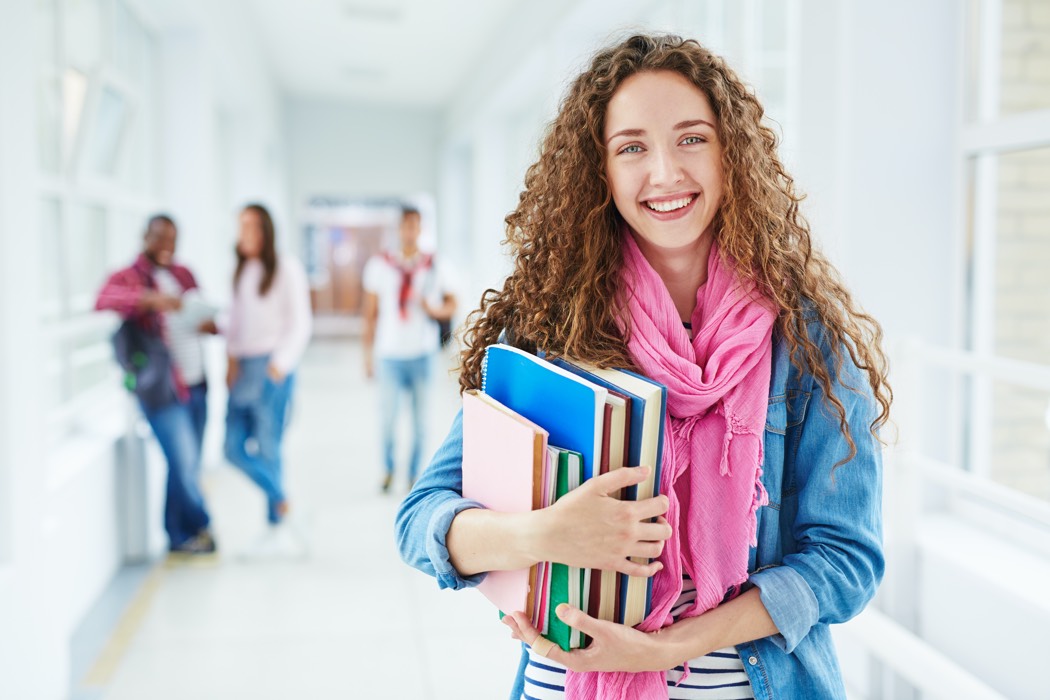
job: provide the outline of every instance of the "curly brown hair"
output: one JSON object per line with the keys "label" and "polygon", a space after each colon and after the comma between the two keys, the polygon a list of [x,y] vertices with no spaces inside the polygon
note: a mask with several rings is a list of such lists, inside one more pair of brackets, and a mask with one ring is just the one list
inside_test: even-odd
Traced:
{"label": "curly brown hair", "polygon": [[[833,393],[832,384],[844,361],[843,347],[855,365],[865,372],[880,411],[870,427],[874,433],[887,421],[892,398],[879,323],[860,309],[828,260],[813,245],[808,224],[799,211],[800,196],[777,155],[778,136],[763,121],[764,110],[755,96],[722,59],[694,41],[668,35],[636,35],[597,53],[588,68],[573,82],[543,140],[539,160],[528,169],[517,208],[506,217],[506,238],[516,262],[501,291],[488,289],[466,321],[460,365],[460,390],[480,388],[484,350],[506,331],[509,343],[531,351],[542,348],[551,356],[569,356],[604,366],[634,367],[622,329],[631,330],[620,292],[622,220],[613,202],[605,167],[604,129],[607,106],[619,86],[631,75],[647,71],[673,71],[686,77],[706,95],[716,116],[723,161],[724,196],[713,227],[721,256],[740,274],[751,277],[779,310],[776,329],[785,338],[795,367],[812,374],[835,410],[850,447],[846,462],[856,451],[842,402]],[[825,330],[831,365],[807,328],[815,313]]]}

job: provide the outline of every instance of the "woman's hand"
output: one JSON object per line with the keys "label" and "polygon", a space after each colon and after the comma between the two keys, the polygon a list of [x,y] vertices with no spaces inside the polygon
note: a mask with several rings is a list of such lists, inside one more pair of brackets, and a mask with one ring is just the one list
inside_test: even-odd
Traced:
{"label": "woman's hand", "polygon": [[[676,650],[673,644],[665,643],[660,636],[660,632],[648,633],[620,624],[596,619],[578,609],[563,603],[554,611],[562,621],[590,637],[592,643],[586,648],[566,652],[556,645],[546,654],[548,658],[574,671],[620,671],[631,672],[654,671],[667,671],[683,661],[675,656]],[[530,645],[534,644],[541,636],[523,612],[515,612],[504,616],[502,622],[510,628],[513,637]]]}
{"label": "woman's hand", "polygon": [[480,508],[468,508],[454,517],[446,538],[451,563],[461,576],[471,576],[481,572],[527,568],[541,561],[551,561],[584,568],[613,570],[633,576],[650,577],[663,567],[657,560],[645,565],[630,561],[628,557],[657,557],[672,530],[662,515],[668,508],[667,498],[661,496],[637,502],[619,500],[611,495],[646,478],[648,468],[623,468],[591,479],[547,508],[519,513],[502,513]]}
{"label": "woman's hand", "polygon": [[226,383],[228,388],[232,388],[238,378],[239,372],[239,363],[237,359],[233,357],[228,357],[228,361],[226,377]]}
{"label": "woman's hand", "polygon": [[590,479],[558,500],[554,505],[534,513],[540,518],[541,544],[538,560],[551,561],[584,568],[615,570],[631,576],[650,577],[663,567],[657,560],[645,565],[632,561],[628,557],[654,559],[661,554],[664,543],[671,535],[671,528],[663,516],[668,510],[668,499],[663,495],[640,501],[622,501],[612,495],[626,487],[642,483],[648,474],[649,466],[619,469]]}
{"label": "woman's hand", "polygon": [[281,370],[271,363],[267,368],[267,372],[268,376],[274,384],[281,384],[286,376]]}
{"label": "woman's hand", "polygon": [[[566,652],[555,645],[545,656],[575,671],[666,671],[688,660],[703,656],[713,651],[777,634],[779,630],[762,602],[760,589],[753,588],[732,599],[698,616],[680,620],[665,628],[647,633],[615,623],[595,619],[578,609],[565,604],[559,605],[555,612],[563,622],[589,636],[593,642],[585,649]],[[502,621],[510,627],[515,638],[534,646],[541,636],[523,612],[515,612],[504,617]]]}

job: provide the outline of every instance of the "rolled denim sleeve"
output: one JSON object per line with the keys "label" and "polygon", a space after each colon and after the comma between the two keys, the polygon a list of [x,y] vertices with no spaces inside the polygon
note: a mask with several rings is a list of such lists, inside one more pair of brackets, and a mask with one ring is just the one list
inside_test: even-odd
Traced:
{"label": "rolled denim sleeve", "polygon": [[396,519],[396,538],[401,557],[409,565],[436,578],[440,588],[460,589],[475,586],[483,580],[485,572],[469,577],[460,576],[451,563],[446,541],[448,531],[455,516],[464,510],[472,508],[483,508],[482,504],[462,497],[462,410],[454,419],[448,435],[429,465],[399,508]]}
{"label": "rolled denim sleeve", "polygon": [[781,565],[759,570],[749,580],[760,589],[761,599],[779,631],[771,640],[790,654],[815,624],[841,623],[861,612],[875,594],[885,569],[882,545],[882,446],[869,430],[877,408],[865,375],[849,359],[848,353],[832,389],[843,405],[857,452],[849,462],[835,467],[848,453],[848,443],[841,433],[837,412],[825,399],[819,384],[814,382],[806,416],[800,431],[794,459],[794,484],[785,484],[786,489],[794,487],[798,502],[794,522],[784,522],[781,527],[790,528],[797,551],[786,552]]}

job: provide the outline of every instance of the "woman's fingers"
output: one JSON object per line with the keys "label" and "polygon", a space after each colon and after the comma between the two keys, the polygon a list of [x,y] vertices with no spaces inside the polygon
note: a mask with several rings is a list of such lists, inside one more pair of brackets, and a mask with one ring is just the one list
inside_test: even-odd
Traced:
{"label": "woman's fingers", "polygon": [[629,559],[624,559],[615,565],[612,569],[629,576],[646,577],[650,577],[654,575],[664,567],[661,562],[654,560],[647,564],[640,563]]}
{"label": "woman's fingers", "polygon": [[663,523],[659,521],[651,523],[640,523],[637,531],[639,541],[660,542],[669,539],[672,533],[670,525],[664,519]]}
{"label": "woman's fingers", "polygon": [[663,548],[663,541],[658,542],[639,542],[633,546],[630,556],[640,558],[655,559],[661,555]]}
{"label": "woman's fingers", "polygon": [[615,623],[599,620],[590,616],[581,610],[566,603],[561,603],[555,610],[556,615],[565,623],[571,627],[593,638],[601,635],[604,626],[615,624]]}
{"label": "woman's fingers", "polygon": [[669,506],[669,501],[666,495],[660,495],[655,497],[629,503],[632,509],[632,515],[639,520],[646,520],[667,514]]}
{"label": "woman's fingers", "polygon": [[542,636],[532,625],[530,621],[523,612],[516,612],[504,616],[502,622],[512,629],[512,637],[529,645],[536,653],[566,666],[570,656],[557,645]]}
{"label": "woman's fingers", "polygon": [[626,487],[638,484],[644,481],[648,476],[650,467],[632,467],[618,469],[594,477],[586,481],[584,486],[596,490],[603,495],[615,493]]}

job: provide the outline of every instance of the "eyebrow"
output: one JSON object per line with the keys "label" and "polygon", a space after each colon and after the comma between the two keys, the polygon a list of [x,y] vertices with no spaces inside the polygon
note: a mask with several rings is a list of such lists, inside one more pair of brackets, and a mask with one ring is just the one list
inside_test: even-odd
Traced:
{"label": "eyebrow", "polygon": [[[701,125],[705,125],[715,130],[714,125],[707,121],[702,119],[693,119],[682,121],[677,123],[672,127],[675,131]],[[623,129],[609,136],[606,143],[617,137],[623,136],[632,137],[643,136],[646,132],[642,129]]]}

